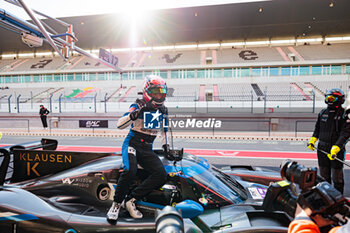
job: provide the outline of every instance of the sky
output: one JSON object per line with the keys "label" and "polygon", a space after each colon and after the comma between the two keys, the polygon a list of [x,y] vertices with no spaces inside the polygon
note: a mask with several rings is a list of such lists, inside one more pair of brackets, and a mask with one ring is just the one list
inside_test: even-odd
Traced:
{"label": "sky", "polygon": [[[236,3],[266,1],[268,0],[146,0],[73,0],[21,0],[29,7],[52,17],[62,17],[101,14],[120,13],[127,11],[131,12],[134,11],[147,10],[188,7],[195,6],[214,5]],[[16,16],[27,20],[29,17],[22,9],[9,3],[4,0],[0,0],[0,9],[3,9]]]}

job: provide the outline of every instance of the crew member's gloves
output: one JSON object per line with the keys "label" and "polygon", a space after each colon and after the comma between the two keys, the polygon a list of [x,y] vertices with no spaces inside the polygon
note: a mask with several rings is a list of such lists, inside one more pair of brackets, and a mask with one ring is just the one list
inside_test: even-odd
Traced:
{"label": "crew member's gloves", "polygon": [[142,115],[142,107],[141,109],[137,109],[130,113],[129,116],[132,121],[134,121],[138,118],[141,113]]}
{"label": "crew member's gloves", "polygon": [[315,143],[317,142],[318,138],[314,137],[311,137],[308,144],[307,145],[308,148],[313,151],[315,150]]}
{"label": "crew member's gloves", "polygon": [[174,156],[170,154],[170,148],[169,144],[165,144],[161,147],[163,147],[164,153],[164,157],[170,161],[174,161],[175,160]]}
{"label": "crew member's gloves", "polygon": [[330,152],[331,153],[326,156],[331,160],[335,160],[336,157],[338,152],[340,151],[340,148],[338,146],[334,145],[334,147],[333,145]]}

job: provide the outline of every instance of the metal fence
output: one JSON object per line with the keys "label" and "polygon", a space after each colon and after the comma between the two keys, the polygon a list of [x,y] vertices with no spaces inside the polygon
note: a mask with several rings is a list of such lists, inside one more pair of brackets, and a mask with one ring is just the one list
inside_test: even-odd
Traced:
{"label": "metal fence", "polygon": [[[262,113],[285,112],[295,112],[314,113],[323,106],[323,101],[316,101],[314,94],[308,96],[296,95],[273,95],[265,94],[261,96],[257,96],[252,93],[249,95],[234,95],[212,96],[206,96],[201,98],[195,95],[177,96],[167,97],[166,105],[175,112],[202,113],[229,112]],[[80,112],[105,113],[112,112],[121,112],[128,108],[131,103],[134,102],[137,96],[127,97],[118,97],[108,98],[108,93],[98,98],[97,95],[79,98],[67,98],[60,95],[51,95],[45,98],[40,98],[24,96],[20,94],[16,96],[12,95],[0,98],[0,112],[17,113],[35,112],[39,111],[39,106],[42,104],[48,108],[51,112],[59,113]]]}
{"label": "metal fence", "polygon": [[[236,135],[246,135],[269,136],[278,135],[278,132],[282,132],[287,135],[297,137],[308,135],[309,136],[313,132],[316,120],[295,120],[285,121],[282,123],[277,123],[272,120],[275,118],[265,119],[255,119],[217,118],[217,119],[201,117],[194,118],[172,117],[170,121],[171,132],[179,133],[184,132],[199,133],[204,136],[227,135],[232,135],[232,133],[236,133]],[[63,133],[70,132],[101,133],[109,133],[118,132],[117,125],[118,118],[101,118],[97,117],[94,121],[108,121],[108,128],[87,128],[85,127],[80,129],[83,131],[77,131],[80,127],[79,121],[84,119],[84,117],[77,118],[51,117],[48,120],[49,131],[42,131],[41,123],[39,118],[23,118],[19,119],[1,118],[0,121],[0,127],[3,131],[16,132],[43,132],[54,133],[58,132]],[[285,128],[290,128],[290,131],[280,131],[278,127]],[[200,125],[196,121],[202,121]],[[219,126],[215,123],[220,122]]]}

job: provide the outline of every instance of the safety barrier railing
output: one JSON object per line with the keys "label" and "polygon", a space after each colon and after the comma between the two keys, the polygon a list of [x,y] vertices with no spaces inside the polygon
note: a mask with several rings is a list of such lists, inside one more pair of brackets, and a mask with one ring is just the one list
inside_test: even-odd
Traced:
{"label": "safety barrier railing", "polygon": [[[69,129],[75,130],[73,129],[79,128],[79,120],[83,120],[81,119],[75,118],[77,119],[72,118],[68,119],[58,117],[54,117],[49,119],[49,130],[50,134],[52,132],[52,128],[59,128],[59,127],[62,123],[63,122],[75,122],[77,123],[77,127],[72,127]],[[99,117],[98,121],[107,120],[108,122],[117,122],[118,119],[112,118],[108,118],[100,119]],[[87,128],[87,127],[83,129],[89,130],[90,128],[93,135],[95,133],[95,129],[106,129],[104,128],[93,127]],[[109,124],[108,128],[110,129],[111,124],[109,123]],[[116,123],[114,128],[113,126],[113,128],[117,129],[116,125]],[[58,124],[53,126],[55,127],[52,127],[54,123],[55,124]]]}
{"label": "safety barrier railing", "polygon": [[[18,122],[23,121],[21,122],[26,122],[27,124],[26,123],[27,127],[26,126],[27,130],[28,134],[30,131],[30,123],[29,125],[30,120],[28,119],[13,119],[1,118],[0,121],[0,123],[6,121],[11,121]],[[15,127],[12,127],[14,125],[11,125],[11,129],[12,128],[15,129]]]}
{"label": "safety barrier railing", "polygon": [[[171,108],[196,113],[212,113],[217,111],[222,112],[227,112],[231,110],[243,112],[259,113],[286,112],[307,112],[315,113],[318,107],[314,95],[310,95],[310,99],[306,99],[299,95],[269,95],[265,93],[263,96],[256,96],[252,93],[245,95],[226,95],[214,96],[208,95],[204,101],[200,101],[197,95],[175,96],[171,96],[167,97],[166,104]],[[17,93],[16,95],[10,95],[0,100],[0,112],[16,113],[39,112],[39,105],[43,104],[50,112],[60,113],[79,112],[105,113],[112,112],[116,112],[122,109],[127,109],[130,105],[137,97],[142,98],[142,96],[120,97],[115,97],[109,98],[107,93],[98,97],[96,93],[92,96],[79,98],[66,98],[61,95],[51,95],[46,98],[32,98],[28,96],[23,96]]]}
{"label": "safety barrier railing", "polygon": [[[218,132],[224,132],[228,133],[227,136],[231,132],[265,132],[267,136],[271,136],[272,125],[269,119],[265,120],[255,119],[225,119],[203,118],[177,118],[175,117],[170,119],[169,125],[172,132],[193,132],[197,133],[200,132],[205,135],[207,133],[208,137],[211,131],[212,137]],[[76,118],[72,119],[58,118],[50,118],[49,121],[49,132],[51,133],[55,127],[55,129],[62,129],[62,123],[67,122],[72,123],[68,129],[74,130],[79,127],[79,120],[83,120]],[[113,129],[117,130],[117,118],[99,118],[98,121],[105,120],[109,121],[108,128],[83,128],[87,130],[91,129],[93,135],[97,129],[101,131],[104,129],[113,130]],[[196,123],[201,120],[200,124]],[[115,122],[115,124],[111,124],[111,122]],[[183,121],[183,124],[178,122]],[[217,124],[217,123],[219,123],[219,128]]]}
{"label": "safety barrier railing", "polygon": [[[295,123],[295,137],[297,137],[298,131],[298,125],[301,123],[309,123],[307,124],[313,127],[315,126],[316,120],[297,120]],[[310,127],[310,129],[305,129],[307,128],[303,127],[303,132],[312,132],[313,130],[314,129]]]}
{"label": "safety barrier railing", "polygon": [[[222,120],[224,123],[227,122],[235,124],[236,123],[247,123],[251,126],[252,124],[250,123],[256,123],[256,127],[257,127],[254,131],[252,128],[249,130],[235,130],[240,132],[244,131],[249,132],[255,131],[253,132],[266,132],[269,137],[271,136],[271,120],[266,120],[250,119],[244,120],[246,119],[230,119],[228,120]],[[219,131],[229,131],[230,129],[226,126],[221,130]],[[215,135],[215,130],[219,130],[215,128],[217,127],[212,127],[212,134]],[[260,123],[262,123],[267,124],[262,126],[261,126]]]}
{"label": "safety barrier railing", "polygon": [[[298,137],[300,132],[312,132],[316,120],[296,120],[295,122],[288,123],[292,126],[294,124],[294,131],[284,132],[279,131],[280,124],[274,118],[260,119],[239,119],[224,117],[218,117],[217,119],[203,116],[193,117],[191,116],[187,117],[181,116],[171,116],[169,125],[173,131],[171,132],[190,134],[192,133],[204,136],[211,136],[222,135],[231,136],[235,135],[260,136],[265,136],[280,135],[280,133],[287,135]],[[55,132],[56,133],[63,132],[73,133],[76,132],[89,133],[89,130],[92,134],[99,133],[113,133],[118,131],[117,126],[118,117],[113,118],[103,118],[99,117],[93,118],[89,117],[85,118],[83,117],[69,118],[53,116],[48,119],[49,133]],[[33,117],[32,119],[18,119],[0,118],[0,125],[5,126],[0,129],[9,132],[45,132],[40,129],[38,119]],[[92,121],[108,121],[108,126],[103,128],[87,127],[79,127],[79,120]],[[21,126],[19,122],[24,122],[26,123]]]}

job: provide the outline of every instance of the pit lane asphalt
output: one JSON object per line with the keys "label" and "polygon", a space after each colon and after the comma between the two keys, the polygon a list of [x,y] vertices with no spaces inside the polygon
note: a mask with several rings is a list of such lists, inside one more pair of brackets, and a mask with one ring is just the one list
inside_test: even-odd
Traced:
{"label": "pit lane asphalt", "polygon": [[[297,152],[315,153],[308,150],[306,146],[306,142],[300,141],[282,141],[236,140],[203,139],[174,139],[174,147],[189,149],[210,149],[229,150],[246,151]],[[227,157],[204,156],[208,161],[218,166],[218,167],[232,165],[248,165],[266,167],[278,171],[281,162],[288,157],[274,158],[257,158]],[[51,137],[45,137],[58,140],[58,145],[73,146],[78,146],[121,147],[124,138],[78,137],[64,137],[55,136]],[[0,142],[1,145],[8,144],[17,144],[39,140],[43,137],[37,136],[14,136],[4,135]],[[350,185],[347,185],[347,177],[350,177],[350,169],[344,165],[345,185],[345,194],[348,198],[350,195]],[[313,159],[300,159],[297,163],[307,166],[312,166],[317,167],[317,160]],[[154,148],[161,148],[161,140],[157,138],[154,144]],[[350,152],[350,145],[347,145],[347,151]]]}

